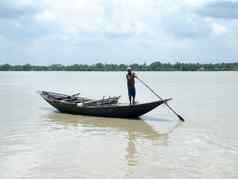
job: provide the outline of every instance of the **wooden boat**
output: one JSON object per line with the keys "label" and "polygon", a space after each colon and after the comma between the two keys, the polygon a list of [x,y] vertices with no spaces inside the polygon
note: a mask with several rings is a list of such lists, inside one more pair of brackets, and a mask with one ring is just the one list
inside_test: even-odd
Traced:
{"label": "wooden boat", "polygon": [[65,113],[74,114],[86,115],[97,116],[109,117],[126,118],[137,118],[142,115],[152,110],[158,106],[170,100],[171,99],[167,99],[146,103],[137,104],[133,105],[123,104],[118,103],[118,101],[119,97],[115,97],[98,100],[94,100],[82,97],[78,97],[72,96],[56,93],[44,91],[43,90],[40,94],[46,101],[61,112]]}

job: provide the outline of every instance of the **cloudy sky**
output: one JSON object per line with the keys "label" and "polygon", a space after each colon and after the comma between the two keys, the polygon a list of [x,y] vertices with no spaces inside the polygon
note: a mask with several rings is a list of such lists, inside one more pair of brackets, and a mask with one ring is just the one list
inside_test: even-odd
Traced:
{"label": "cloudy sky", "polygon": [[189,62],[236,62],[238,58],[238,0],[233,1],[229,0],[156,0],[83,0],[0,0],[0,63],[21,64],[27,63],[36,64],[51,64],[60,63],[65,64],[86,63],[88,64],[100,62],[107,63],[148,63],[158,60],[162,62],[174,62],[178,61]]}

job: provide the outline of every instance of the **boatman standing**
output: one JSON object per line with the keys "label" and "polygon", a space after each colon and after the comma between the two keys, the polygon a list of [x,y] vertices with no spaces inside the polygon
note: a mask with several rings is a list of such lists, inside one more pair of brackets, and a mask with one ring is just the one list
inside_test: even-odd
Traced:
{"label": "boatman standing", "polygon": [[127,69],[128,72],[126,76],[127,80],[128,93],[130,105],[133,104],[134,106],[135,102],[136,91],[135,86],[135,78],[137,78],[137,77],[134,72],[133,73],[131,67],[128,67],[128,71]]}

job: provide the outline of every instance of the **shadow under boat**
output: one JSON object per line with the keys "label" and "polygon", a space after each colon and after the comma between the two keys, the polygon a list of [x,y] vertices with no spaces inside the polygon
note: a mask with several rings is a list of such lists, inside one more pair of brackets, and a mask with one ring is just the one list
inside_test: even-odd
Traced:
{"label": "shadow under boat", "polygon": [[122,118],[119,121],[118,118],[100,117],[93,116],[77,115],[66,114],[56,111],[50,113],[43,117],[45,118],[50,122],[52,122],[58,125],[61,125],[65,127],[69,126],[73,126],[78,127],[76,126],[84,127],[101,128],[108,129],[113,129],[113,131],[123,132],[128,134],[128,136],[133,135],[137,138],[143,138],[151,140],[161,140],[161,143],[166,143],[168,137],[168,133],[161,133],[158,129],[154,129],[151,125],[146,122],[146,120],[133,120]]}

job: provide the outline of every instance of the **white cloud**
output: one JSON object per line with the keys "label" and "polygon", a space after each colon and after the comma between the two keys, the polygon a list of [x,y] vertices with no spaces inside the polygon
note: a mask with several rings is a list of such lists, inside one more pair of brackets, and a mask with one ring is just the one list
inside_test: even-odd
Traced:
{"label": "white cloud", "polygon": [[102,25],[103,10],[103,6],[101,5],[102,1],[100,0],[96,0],[92,3],[91,1],[83,0],[78,1],[76,0],[67,1],[63,0],[43,0],[44,9],[41,13],[37,15],[36,19],[52,23],[62,28],[66,33],[89,32],[98,31]]}
{"label": "white cloud", "polygon": [[227,32],[227,28],[223,25],[215,22],[213,24],[212,22],[213,30],[214,34],[216,35],[220,35]]}

